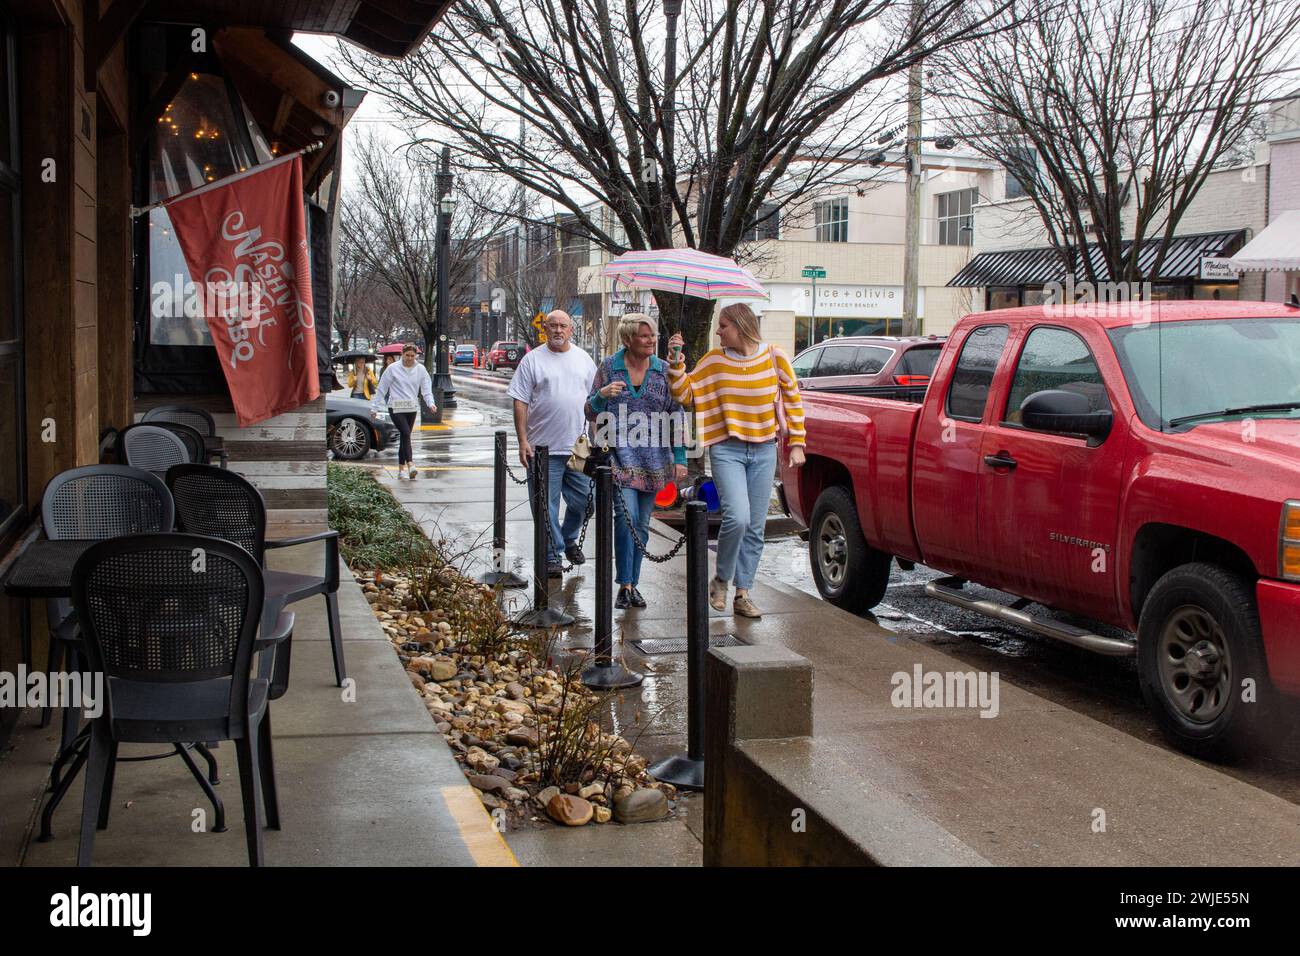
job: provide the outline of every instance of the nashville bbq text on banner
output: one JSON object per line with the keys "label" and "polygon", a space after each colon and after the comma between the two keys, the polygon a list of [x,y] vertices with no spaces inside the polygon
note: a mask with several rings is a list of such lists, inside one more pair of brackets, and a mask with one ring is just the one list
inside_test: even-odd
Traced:
{"label": "nashville bbq text on banner", "polygon": [[239,427],[245,427],[310,402],[319,396],[309,255],[304,216],[301,155],[293,155],[193,190],[164,203],[194,283],[206,291],[204,312],[228,386]]}

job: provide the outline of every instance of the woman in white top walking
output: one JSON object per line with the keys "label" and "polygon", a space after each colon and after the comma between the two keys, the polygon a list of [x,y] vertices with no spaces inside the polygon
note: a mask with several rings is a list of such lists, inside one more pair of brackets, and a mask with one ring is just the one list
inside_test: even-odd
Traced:
{"label": "woman in white top walking", "polygon": [[391,364],[383,371],[372,402],[372,416],[386,404],[392,419],[400,434],[398,476],[415,478],[417,473],[413,466],[411,434],[419,407],[419,398],[423,396],[425,403],[436,412],[429,374],[425,368],[416,362],[416,346],[408,343],[403,349],[401,362]]}

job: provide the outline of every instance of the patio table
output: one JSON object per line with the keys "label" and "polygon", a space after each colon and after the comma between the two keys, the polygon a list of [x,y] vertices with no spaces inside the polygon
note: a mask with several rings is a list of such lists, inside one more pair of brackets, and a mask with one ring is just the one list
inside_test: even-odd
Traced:
{"label": "patio table", "polygon": [[78,559],[96,541],[84,539],[62,539],[52,540],[43,538],[32,542],[13,564],[4,582],[4,591],[11,596],[37,599],[70,598],[72,571]]}

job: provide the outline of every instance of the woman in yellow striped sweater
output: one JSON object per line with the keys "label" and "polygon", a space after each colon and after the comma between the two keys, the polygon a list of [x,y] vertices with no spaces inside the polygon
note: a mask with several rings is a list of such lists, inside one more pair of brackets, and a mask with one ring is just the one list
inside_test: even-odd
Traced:
{"label": "woman in yellow striped sweater", "polygon": [[735,583],[734,614],[757,619],[762,614],[749,595],[763,549],[765,524],[779,452],[781,421],[784,417],[790,466],[803,465],[805,436],[802,406],[795,375],[784,352],[761,341],[757,317],[747,305],[735,304],[722,309],[717,331],[723,347],[706,352],[690,373],[686,372],[680,333],[671,337],[668,376],[674,400],[695,410],[698,443],[709,449],[713,477],[721,501],[722,523],[718,540],[716,572],[709,586],[709,602],[715,610],[724,610],[729,584]]}

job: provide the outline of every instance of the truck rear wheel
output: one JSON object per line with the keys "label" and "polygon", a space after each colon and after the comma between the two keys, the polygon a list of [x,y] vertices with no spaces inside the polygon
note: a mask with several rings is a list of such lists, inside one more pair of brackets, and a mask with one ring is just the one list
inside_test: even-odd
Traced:
{"label": "truck rear wheel", "polygon": [[1138,665],[1143,696],[1166,737],[1182,751],[1207,759],[1230,759],[1251,749],[1258,728],[1264,726],[1271,690],[1266,671],[1254,589],[1250,581],[1221,567],[1206,563],[1189,563],[1167,573],[1156,582],[1142,607],[1138,637]]}
{"label": "truck rear wheel", "polygon": [[812,575],[822,597],[834,605],[855,613],[867,612],[883,600],[889,579],[892,556],[870,547],[865,540],[851,492],[842,486],[825,489],[816,501],[810,520],[809,553]]}

